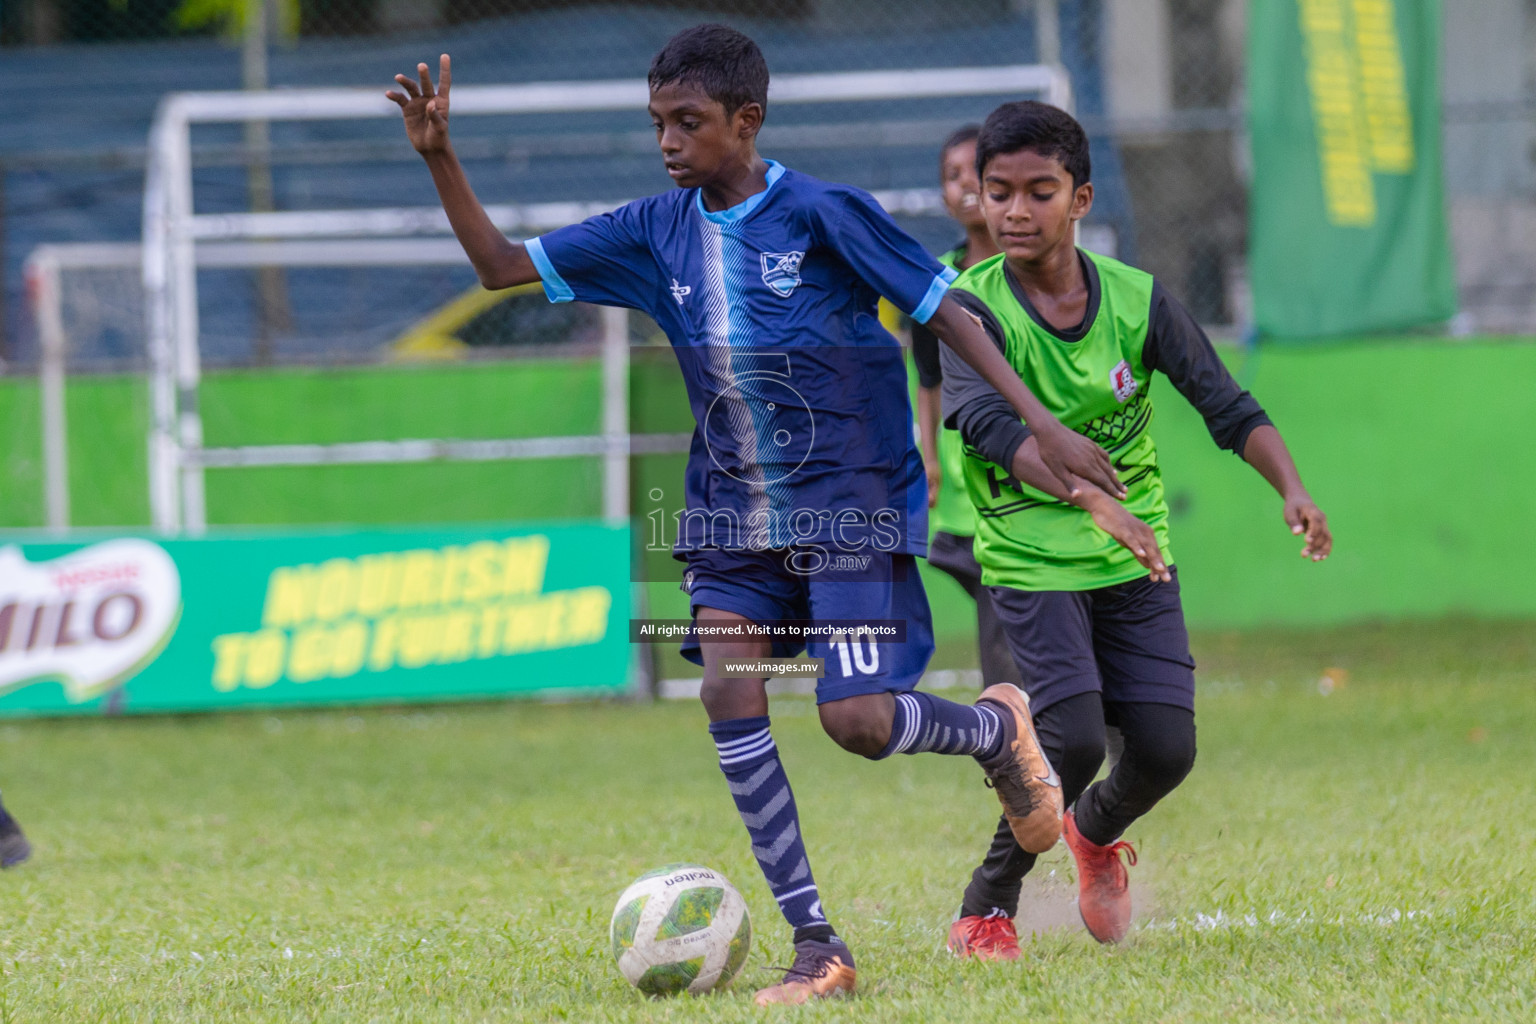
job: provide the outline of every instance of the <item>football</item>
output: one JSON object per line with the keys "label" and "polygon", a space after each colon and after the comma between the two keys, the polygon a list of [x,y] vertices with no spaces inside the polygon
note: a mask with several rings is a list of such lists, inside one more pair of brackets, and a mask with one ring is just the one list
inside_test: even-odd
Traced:
{"label": "football", "polygon": [[744,898],[724,876],[706,867],[674,863],[645,873],[619,896],[610,924],[611,949],[622,975],[636,988],[650,996],[672,995],[684,991],[697,995],[727,985],[743,967],[751,945],[751,924]]}

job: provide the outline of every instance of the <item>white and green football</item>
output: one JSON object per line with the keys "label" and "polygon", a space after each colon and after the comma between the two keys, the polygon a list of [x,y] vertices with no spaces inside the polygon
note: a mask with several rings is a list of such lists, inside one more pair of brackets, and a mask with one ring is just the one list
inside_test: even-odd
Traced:
{"label": "white and green football", "polygon": [[743,967],[751,945],[751,924],[744,898],[723,875],[702,866],[674,863],[643,874],[620,895],[610,923],[611,947],[621,973],[632,984],[647,995],[660,996],[686,991],[696,995],[727,985]]}

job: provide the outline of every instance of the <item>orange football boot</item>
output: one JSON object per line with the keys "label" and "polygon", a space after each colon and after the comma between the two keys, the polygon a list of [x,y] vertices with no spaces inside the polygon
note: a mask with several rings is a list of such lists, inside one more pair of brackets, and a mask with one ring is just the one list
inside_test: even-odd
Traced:
{"label": "orange football boot", "polygon": [[795,960],[780,983],[760,990],[754,995],[757,1006],[780,1004],[801,1004],[815,998],[827,998],[851,994],[855,990],[856,976],[852,955],[841,940],[836,938],[829,942],[807,940],[795,944]]}
{"label": "orange football boot", "polygon": [[1027,695],[1013,683],[998,683],[986,688],[976,702],[990,704],[999,714],[1003,731],[1003,749],[997,757],[982,764],[989,785],[995,789],[1015,839],[1026,852],[1037,854],[1045,852],[1055,845],[1061,834],[1063,800],[1059,777],[1041,748],[1032,723]]}
{"label": "orange football boot", "polygon": [[1074,858],[1078,872],[1079,894],[1078,904],[1081,918],[1092,936],[1101,943],[1119,943],[1127,934],[1132,916],[1132,902],[1128,887],[1128,870],[1119,855],[1123,850],[1131,867],[1137,863],[1136,851],[1130,842],[1120,841],[1104,846],[1097,845],[1086,839],[1077,829],[1074,812],[1068,810],[1063,818],[1066,843]]}

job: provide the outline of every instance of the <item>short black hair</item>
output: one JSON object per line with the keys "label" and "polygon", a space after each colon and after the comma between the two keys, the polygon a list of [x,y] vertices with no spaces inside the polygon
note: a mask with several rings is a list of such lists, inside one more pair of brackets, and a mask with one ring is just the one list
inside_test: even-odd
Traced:
{"label": "short black hair", "polygon": [[1091,181],[1091,166],[1088,140],[1080,123],[1069,113],[1051,104],[1027,100],[1002,104],[987,117],[977,138],[977,174],[982,179],[987,162],[998,155],[1028,150],[1045,157],[1058,159],[1072,178],[1074,188]]}
{"label": "short black hair", "polygon": [[941,167],[951,150],[963,144],[975,141],[979,136],[981,129],[981,125],[974,123],[968,123],[956,129],[945,139],[940,151],[940,157]]}
{"label": "short black hair", "polygon": [[754,101],[766,111],[769,79],[768,67],[760,49],[754,41],[741,32],[722,24],[701,24],[675,34],[654,58],[648,72],[648,86],[653,91],[668,84],[683,83],[696,86],[713,100],[720,103],[728,115]]}

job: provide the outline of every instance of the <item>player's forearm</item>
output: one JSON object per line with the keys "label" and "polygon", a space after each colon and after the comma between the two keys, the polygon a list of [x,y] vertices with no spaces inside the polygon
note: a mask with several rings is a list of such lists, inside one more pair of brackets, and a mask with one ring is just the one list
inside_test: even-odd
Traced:
{"label": "player's forearm", "polygon": [[1016,449],[1009,470],[1014,478],[1059,500],[1086,508],[1084,501],[1092,494],[1103,495],[1102,491],[1090,483],[1084,483],[1076,497],[1072,496],[1064,485],[1046,465],[1040,456],[1036,437],[1030,436]]}
{"label": "player's forearm", "polygon": [[937,465],[938,456],[937,439],[940,420],[940,389],[936,387],[927,387],[919,386],[917,393],[917,414],[920,450],[925,465],[932,466]]}
{"label": "player's forearm", "polygon": [[1294,461],[1277,429],[1270,424],[1262,424],[1252,430],[1245,443],[1242,457],[1264,477],[1282,498],[1302,497],[1307,494]]}
{"label": "player's forearm", "polygon": [[1159,541],[1154,531],[1107,492],[1089,481],[1080,481],[1079,489],[1071,495],[1040,459],[1035,438],[1029,437],[1016,451],[1010,467],[1015,478],[1089,513],[1095,525],[1134,555],[1138,563],[1147,569],[1153,582],[1169,582],[1172,574],[1164,559]]}
{"label": "player's forearm", "polygon": [[539,274],[524,246],[508,239],[492,222],[474,193],[455,154],[449,149],[426,155],[426,160],[441,201],[455,235],[469,257],[483,287],[494,290],[539,281]]}
{"label": "player's forearm", "polygon": [[946,297],[926,325],[946,344],[1003,396],[1026,424],[1038,435],[1065,428],[1038,400],[987,336],[980,324],[953,299]]}

